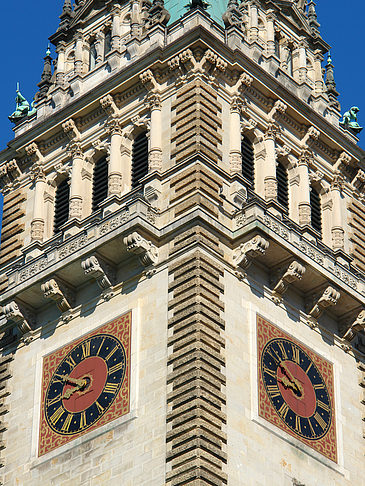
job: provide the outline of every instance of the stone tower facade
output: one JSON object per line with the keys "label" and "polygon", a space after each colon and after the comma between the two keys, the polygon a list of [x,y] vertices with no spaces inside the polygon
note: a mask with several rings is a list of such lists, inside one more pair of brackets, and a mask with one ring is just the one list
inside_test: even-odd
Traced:
{"label": "stone tower facade", "polygon": [[0,174],[5,203],[0,259],[1,310],[0,419],[2,483],[7,486],[30,485],[221,486],[364,485],[365,354],[365,256],[364,155],[353,132],[339,127],[340,110],[331,60],[322,68],[329,47],[321,37],[314,2],[301,0],[250,0],[207,3],[193,0],[186,8],[174,1],[65,0],[58,30],[50,39],[58,53],[54,65],[48,52],[36,100],[37,113],[18,121],[14,138],[0,155]]}

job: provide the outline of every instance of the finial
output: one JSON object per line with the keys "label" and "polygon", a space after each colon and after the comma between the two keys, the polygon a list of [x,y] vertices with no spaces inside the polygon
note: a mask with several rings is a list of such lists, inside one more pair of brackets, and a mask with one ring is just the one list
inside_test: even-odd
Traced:
{"label": "finial", "polygon": [[46,56],[50,56],[51,54],[50,45],[48,44],[46,52]]}
{"label": "finial", "polygon": [[318,23],[316,9],[315,10],[316,4],[313,0],[310,0],[308,4],[307,3],[308,9],[307,15],[309,24],[312,32],[312,35],[317,36],[319,35],[319,30],[320,24]]}
{"label": "finial", "polygon": [[337,99],[339,95],[338,91],[336,89],[336,84],[334,76],[334,67],[330,53],[328,53],[327,63],[325,67],[326,79],[325,83],[327,88],[327,94],[330,101],[330,105],[334,107],[336,110],[340,110],[340,105]]}
{"label": "finial", "polygon": [[16,92],[18,93],[20,89],[20,85],[18,81],[17,84]]}

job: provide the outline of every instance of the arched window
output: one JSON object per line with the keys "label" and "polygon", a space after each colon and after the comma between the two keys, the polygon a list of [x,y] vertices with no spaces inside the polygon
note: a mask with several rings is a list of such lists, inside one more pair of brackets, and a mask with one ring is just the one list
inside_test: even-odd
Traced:
{"label": "arched window", "polygon": [[319,193],[312,187],[311,190],[310,195],[311,217],[311,226],[317,231],[321,234],[322,234],[322,216],[321,201]]}
{"label": "arched window", "polygon": [[55,200],[54,219],[54,235],[60,231],[60,227],[65,223],[66,223],[69,217],[69,197],[70,193],[69,178],[62,181],[56,188]]}
{"label": "arched window", "polygon": [[96,211],[100,203],[107,197],[108,193],[108,163],[106,157],[102,157],[94,166],[93,179],[92,202],[92,211]]}
{"label": "arched window", "polygon": [[242,174],[249,182],[254,183],[254,149],[252,143],[247,137],[243,136],[241,142],[242,169]]}
{"label": "arched window", "polygon": [[277,167],[276,173],[277,181],[277,197],[278,201],[284,208],[289,209],[289,196],[288,179],[288,175],[286,167],[280,162],[278,162]]}
{"label": "arched window", "polygon": [[148,143],[147,132],[145,131],[136,136],[134,140],[132,148],[132,188],[137,187],[140,181],[148,172]]}
{"label": "arched window", "polygon": [[96,65],[97,54],[95,42],[92,42],[89,47],[89,69],[90,71],[94,69]]}
{"label": "arched window", "polygon": [[112,45],[112,35],[110,30],[109,30],[105,32],[104,43],[104,56],[105,56],[111,51]]}

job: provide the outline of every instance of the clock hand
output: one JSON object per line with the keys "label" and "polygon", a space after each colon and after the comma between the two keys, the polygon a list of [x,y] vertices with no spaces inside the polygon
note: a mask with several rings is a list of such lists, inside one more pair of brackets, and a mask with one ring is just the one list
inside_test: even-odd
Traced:
{"label": "clock hand", "polygon": [[81,387],[85,386],[87,383],[85,379],[83,378],[78,378],[80,379],[69,377],[69,375],[58,375],[62,380],[71,384],[74,384]]}
{"label": "clock hand", "polygon": [[[279,365],[283,372],[289,380],[294,386],[296,390],[300,396],[303,394],[303,388],[301,384],[292,374],[285,363],[281,362],[280,365]],[[290,386],[290,388],[294,390],[293,386]]]}

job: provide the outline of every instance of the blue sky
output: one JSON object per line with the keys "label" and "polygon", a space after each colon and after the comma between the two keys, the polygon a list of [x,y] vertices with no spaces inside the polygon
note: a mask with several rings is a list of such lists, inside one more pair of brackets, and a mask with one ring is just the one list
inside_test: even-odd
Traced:
{"label": "blue sky", "polygon": [[[7,142],[13,138],[12,126],[7,117],[14,111],[16,82],[20,82],[21,92],[30,102],[36,92],[42,70],[44,57],[49,36],[54,33],[58,26],[58,17],[62,11],[63,0],[37,0],[33,2],[26,0],[20,0],[9,2],[3,0],[0,4],[0,43],[3,47],[3,73],[0,79],[0,91],[2,95],[2,100],[0,112],[0,150],[6,147]],[[363,30],[363,23],[365,16],[365,0],[350,0],[346,3],[342,0],[317,0],[317,10],[322,36],[332,47],[332,57],[335,68],[335,76],[343,111],[354,105],[359,106],[360,111],[358,120],[360,124],[365,125],[365,91],[362,86],[365,73],[365,64],[363,60],[364,39]],[[365,130],[360,139],[360,146],[365,147]],[[185,4],[187,0],[180,0]]]}

